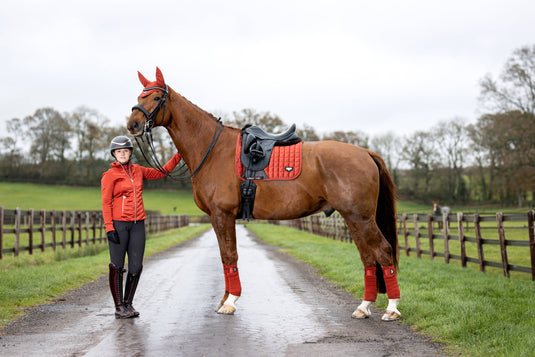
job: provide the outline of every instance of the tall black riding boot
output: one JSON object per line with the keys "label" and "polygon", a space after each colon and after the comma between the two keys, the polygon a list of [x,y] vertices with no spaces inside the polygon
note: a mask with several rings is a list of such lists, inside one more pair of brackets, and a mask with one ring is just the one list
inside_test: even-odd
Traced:
{"label": "tall black riding boot", "polygon": [[142,269],[136,274],[131,274],[130,271],[127,275],[125,289],[125,295],[124,304],[127,310],[135,317],[139,316],[139,312],[135,310],[132,304],[133,299],[135,294],[142,270]]}
{"label": "tall black riding boot", "polygon": [[122,292],[123,284],[123,274],[124,270],[122,268],[118,268],[115,264],[111,263],[109,265],[109,283],[112,296],[114,301],[115,307],[115,318],[126,318],[133,317],[133,315],[125,306],[123,300],[123,290]]}

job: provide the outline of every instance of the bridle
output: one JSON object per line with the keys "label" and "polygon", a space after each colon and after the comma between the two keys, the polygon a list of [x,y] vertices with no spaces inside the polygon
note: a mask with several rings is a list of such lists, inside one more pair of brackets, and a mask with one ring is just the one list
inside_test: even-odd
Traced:
{"label": "bridle", "polygon": [[144,88],[143,93],[156,89],[163,91],[164,93],[155,109],[149,114],[147,110],[142,106],[138,104],[132,107],[132,111],[136,109],[140,110],[144,114],[146,118],[145,124],[143,130],[144,130],[143,134],[150,132],[154,125],[154,121],[160,110],[163,105],[164,109],[162,119],[163,119],[165,115],[166,105],[166,100],[168,92],[168,87],[166,84],[165,88],[156,86],[152,87]]}
{"label": "bridle", "polygon": [[[139,140],[137,136],[135,138],[137,144],[146,162],[153,168],[167,176],[177,180],[182,180],[189,179],[195,175],[202,167],[216,143],[222,131],[224,126],[220,118],[218,119],[215,131],[209,146],[203,158],[198,166],[191,174],[187,174],[188,170],[187,165],[183,162],[178,169],[179,170],[178,174],[173,175],[165,170],[163,166],[158,159],[156,153],[153,142],[152,131],[156,117],[163,106],[162,120],[165,118],[166,102],[168,91],[168,87],[166,84],[165,88],[156,86],[152,87],[144,88],[143,93],[155,89],[163,91],[164,93],[155,109],[150,114],[145,108],[139,104],[132,107],[132,112],[136,109],[140,110],[144,115],[146,119],[143,128],[143,133]],[[140,141],[144,144],[145,148],[138,142]]]}

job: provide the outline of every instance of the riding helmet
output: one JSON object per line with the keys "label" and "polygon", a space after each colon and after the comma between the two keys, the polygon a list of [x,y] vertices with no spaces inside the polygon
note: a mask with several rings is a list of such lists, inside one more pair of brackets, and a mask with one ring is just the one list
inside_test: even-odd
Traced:
{"label": "riding helmet", "polygon": [[127,148],[133,150],[133,146],[132,142],[128,137],[124,136],[118,136],[114,138],[113,138],[110,144],[110,152],[112,156],[114,156],[113,154],[114,150],[119,149],[123,149]]}

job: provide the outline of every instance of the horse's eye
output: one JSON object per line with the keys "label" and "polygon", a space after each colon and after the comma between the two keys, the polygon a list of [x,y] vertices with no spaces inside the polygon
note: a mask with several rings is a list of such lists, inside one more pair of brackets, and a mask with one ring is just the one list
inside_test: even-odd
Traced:
{"label": "horse's eye", "polygon": [[159,101],[161,98],[157,96],[154,98],[155,101]]}

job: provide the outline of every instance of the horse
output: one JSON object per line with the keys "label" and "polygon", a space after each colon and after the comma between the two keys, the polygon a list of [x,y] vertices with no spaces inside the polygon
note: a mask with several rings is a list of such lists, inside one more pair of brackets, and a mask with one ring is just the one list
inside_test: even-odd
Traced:
{"label": "horse", "polygon": [[439,205],[439,201],[434,201],[432,202],[433,206],[433,216],[434,216],[441,219],[437,221],[437,225],[439,229],[443,229],[443,218],[444,216],[448,216],[451,212],[450,208],[446,206],[442,207]]}
{"label": "horse", "polygon": [[[385,321],[396,321],[402,316],[397,307],[400,299],[400,291],[397,279],[399,248],[396,225],[395,187],[385,163],[379,155],[369,150],[348,144],[332,141],[302,142],[302,169],[300,175],[292,180],[270,181],[258,181],[252,218],[262,220],[286,220],[295,219],[317,213],[338,211],[345,220],[364,266],[364,299],[352,314],[352,318],[368,318],[371,314],[371,305],[376,299],[378,293],[387,293],[388,305],[381,319]],[[234,314],[237,309],[236,303],[242,292],[237,263],[238,257],[235,226],[240,210],[240,179],[235,172],[235,158],[237,142],[241,134],[241,129],[223,125],[221,121],[167,86],[160,69],[156,66],[156,81],[150,82],[138,71],[139,80],[144,87],[127,122],[127,129],[136,139],[145,137],[152,127],[159,126],[165,127],[178,151],[185,161],[191,181],[195,204],[209,216],[218,241],[226,289],[215,311],[220,314]]]}

